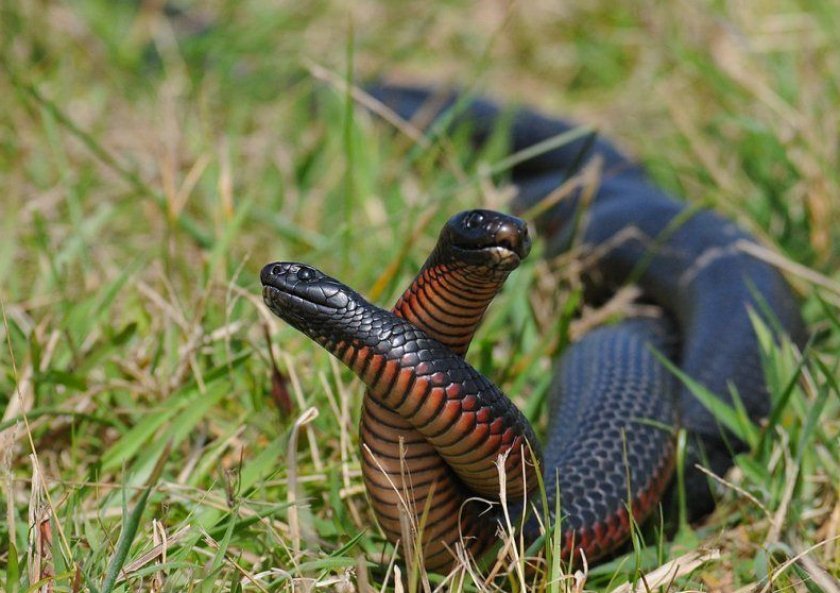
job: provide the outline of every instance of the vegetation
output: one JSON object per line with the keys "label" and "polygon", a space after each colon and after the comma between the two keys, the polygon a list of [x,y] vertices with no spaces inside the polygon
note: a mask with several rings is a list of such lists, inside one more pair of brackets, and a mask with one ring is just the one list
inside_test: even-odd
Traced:
{"label": "vegetation", "polygon": [[[738,458],[714,515],[667,540],[654,529],[640,531],[635,550],[576,576],[554,562],[548,579],[536,579],[502,564],[455,574],[445,587],[455,590],[607,590],[626,583],[653,588],[655,567],[688,553],[702,560],[659,582],[664,590],[838,591],[840,571],[840,387],[837,380],[840,345],[840,143],[840,6],[828,0],[717,2],[424,2],[182,2],[183,14],[165,17],[160,2],[2,0],[0,41],[0,338],[0,587],[5,591],[361,591],[434,589],[443,577],[398,568],[373,519],[361,484],[357,443],[360,385],[323,352],[267,312],[261,301],[257,271],[277,258],[306,261],[349,283],[383,306],[391,304],[429,252],[441,225],[454,211],[479,205],[502,208],[510,195],[503,180],[486,174],[505,155],[500,141],[476,155],[460,134],[426,143],[409,140],[355,106],[343,83],[383,74],[461,86],[512,102],[526,102],[591,123],[645,161],[659,183],[686,199],[720,209],[762,238],[800,293],[814,340],[802,361],[790,348],[767,345],[767,374],[776,404],[768,424],[748,431],[754,450]],[[567,269],[548,270],[538,248],[492,309],[469,358],[538,420],[550,359],[569,339],[577,295]]]}

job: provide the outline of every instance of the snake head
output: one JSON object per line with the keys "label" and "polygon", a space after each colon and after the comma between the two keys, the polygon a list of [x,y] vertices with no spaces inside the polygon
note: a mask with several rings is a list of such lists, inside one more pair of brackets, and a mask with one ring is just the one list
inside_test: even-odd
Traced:
{"label": "snake head", "polygon": [[460,212],[449,219],[442,231],[439,245],[445,245],[454,252],[453,258],[477,266],[484,266],[491,270],[512,271],[530,254],[531,240],[526,222],[518,218],[491,210],[476,209]]}
{"label": "snake head", "polygon": [[363,299],[353,290],[315,268],[303,264],[291,262],[275,262],[267,265],[262,269],[260,276],[263,287],[263,300],[273,313],[310,337],[317,340],[324,335],[326,328],[333,326],[340,321],[348,321],[357,316]]}

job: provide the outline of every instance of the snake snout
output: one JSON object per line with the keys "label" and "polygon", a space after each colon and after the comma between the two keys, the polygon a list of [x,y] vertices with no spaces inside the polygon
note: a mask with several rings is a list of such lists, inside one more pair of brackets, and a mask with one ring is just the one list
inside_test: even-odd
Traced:
{"label": "snake snout", "polygon": [[493,251],[501,248],[516,256],[520,260],[526,257],[530,251],[531,243],[527,225],[522,219],[491,210],[476,209],[462,212],[452,217],[447,225],[454,246],[460,249],[474,251],[484,250]]}
{"label": "snake snout", "polygon": [[314,314],[313,306],[331,310],[351,308],[352,292],[348,289],[322,272],[308,265],[290,262],[274,262],[263,267],[260,276],[264,289],[263,293],[266,302],[273,301],[276,305],[281,302],[288,307],[306,307],[309,312]]}
{"label": "snake snout", "polygon": [[495,232],[495,240],[498,245],[513,252],[521,259],[525,259],[530,252],[532,244],[527,225],[524,221],[510,217],[505,217],[509,219],[501,222]]}

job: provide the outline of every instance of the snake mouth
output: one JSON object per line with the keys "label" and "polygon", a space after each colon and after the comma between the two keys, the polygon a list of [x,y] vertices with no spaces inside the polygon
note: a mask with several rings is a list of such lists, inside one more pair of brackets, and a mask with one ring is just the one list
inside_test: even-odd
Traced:
{"label": "snake mouth", "polygon": [[308,303],[302,298],[298,296],[284,291],[273,286],[263,286],[262,293],[264,303],[278,316],[285,319],[291,312],[305,307]]}
{"label": "snake mouth", "polygon": [[519,266],[523,258],[518,252],[504,245],[491,245],[486,247],[476,248],[472,248],[454,247],[463,252],[473,252],[479,258],[485,261],[487,266],[495,269],[508,270],[512,270]]}

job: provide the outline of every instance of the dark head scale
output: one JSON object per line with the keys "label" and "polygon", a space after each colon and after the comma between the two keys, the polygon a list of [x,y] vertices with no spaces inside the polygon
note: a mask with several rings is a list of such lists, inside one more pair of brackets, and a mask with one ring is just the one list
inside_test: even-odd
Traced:
{"label": "dark head scale", "polygon": [[516,217],[490,210],[477,209],[460,212],[449,219],[442,231],[440,244],[446,244],[448,248],[456,252],[458,259],[467,261],[472,265],[485,265],[490,268],[505,270],[513,270],[530,253],[531,241],[527,225],[524,221]]}
{"label": "dark head scale", "polygon": [[290,262],[274,262],[265,266],[259,274],[263,288],[263,300],[273,313],[297,329],[316,339],[318,334],[318,328],[335,319],[347,319],[355,315],[362,299],[356,292],[318,270],[307,265]]}

